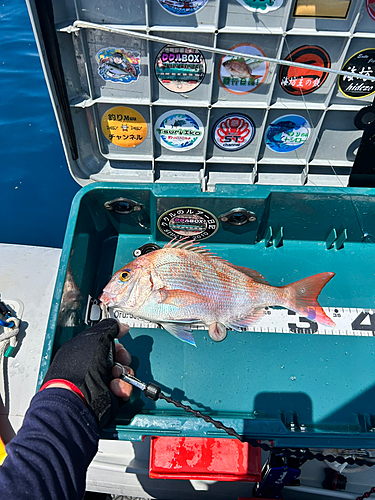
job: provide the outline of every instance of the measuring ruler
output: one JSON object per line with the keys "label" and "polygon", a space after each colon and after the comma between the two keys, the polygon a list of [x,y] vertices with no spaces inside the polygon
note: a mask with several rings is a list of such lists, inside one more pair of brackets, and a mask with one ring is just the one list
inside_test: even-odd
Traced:
{"label": "measuring ruler", "polygon": [[[375,310],[359,308],[323,307],[324,311],[336,324],[335,328],[328,327],[317,323],[286,309],[272,308],[267,308],[264,310],[263,317],[255,323],[243,329],[243,331],[262,333],[288,333],[347,336],[364,336],[371,337],[375,335]],[[117,319],[119,322],[128,324],[132,328],[161,328],[157,324],[135,318],[117,309],[109,309],[110,317]],[[192,330],[207,330],[206,326],[202,324],[192,324]]]}

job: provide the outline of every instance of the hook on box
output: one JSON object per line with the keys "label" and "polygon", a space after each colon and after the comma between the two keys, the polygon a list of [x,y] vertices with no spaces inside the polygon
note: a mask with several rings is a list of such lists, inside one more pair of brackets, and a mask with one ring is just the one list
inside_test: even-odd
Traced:
{"label": "hook on box", "polygon": [[272,226],[268,226],[267,230],[266,230],[264,238],[266,248],[267,247],[273,246],[276,248],[283,246],[284,235],[283,226],[282,226],[274,233]]}
{"label": "hook on box", "polygon": [[343,229],[339,235],[338,234],[335,228],[333,228],[326,239],[326,247],[328,250],[333,248],[336,247],[336,250],[340,250],[344,247],[344,243],[347,239],[348,235],[347,234],[347,229]]}

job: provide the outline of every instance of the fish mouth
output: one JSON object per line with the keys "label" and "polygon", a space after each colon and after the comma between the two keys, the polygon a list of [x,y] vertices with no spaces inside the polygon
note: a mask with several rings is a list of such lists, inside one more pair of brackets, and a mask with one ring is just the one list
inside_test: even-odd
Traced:
{"label": "fish mouth", "polygon": [[102,303],[107,307],[108,307],[112,306],[115,302],[115,295],[108,292],[103,291],[101,295],[98,298],[98,300]]}

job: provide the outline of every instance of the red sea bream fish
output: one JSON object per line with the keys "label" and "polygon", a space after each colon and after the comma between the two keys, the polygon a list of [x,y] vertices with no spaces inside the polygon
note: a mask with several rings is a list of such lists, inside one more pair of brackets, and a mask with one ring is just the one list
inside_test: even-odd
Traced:
{"label": "red sea bream fish", "polygon": [[195,345],[190,324],[200,322],[208,327],[209,335],[213,340],[220,341],[226,337],[227,329],[239,331],[262,317],[264,308],[268,306],[281,306],[294,311],[307,318],[328,326],[335,326],[334,322],[327,316],[317,301],[317,297],[326,283],[335,275],[331,272],[320,273],[285,286],[275,287],[268,284],[263,276],[256,271],[243,267],[235,266],[215,255],[192,240],[182,240],[168,242],[163,248],[141,256],[132,261],[114,274],[99,298],[105,306],[119,309],[135,317],[157,323],[182,341]]}

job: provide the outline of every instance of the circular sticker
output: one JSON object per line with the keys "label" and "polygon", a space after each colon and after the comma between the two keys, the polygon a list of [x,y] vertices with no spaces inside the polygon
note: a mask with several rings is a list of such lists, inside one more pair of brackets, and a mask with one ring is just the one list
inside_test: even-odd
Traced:
{"label": "circular sticker", "polygon": [[165,46],[158,54],[155,61],[155,71],[156,77],[161,85],[172,92],[179,93],[184,93],[189,92],[198,87],[205,77],[206,71],[206,66],[205,59],[202,53],[198,50],[183,47],[169,46]]}
{"label": "circular sticker", "polygon": [[305,95],[313,92],[322,86],[329,74],[319,68],[331,68],[331,61],[329,55],[325,50],[317,46],[310,46],[306,45],[297,48],[288,55],[285,60],[316,66],[317,70],[282,65],[280,69],[279,76],[279,81],[284,91],[292,95]]}
{"label": "circular sticker", "polygon": [[204,128],[200,119],[194,114],[185,110],[170,110],[159,117],[156,121],[154,129],[156,138],[162,146],[170,150],[188,151],[194,148],[203,140]]}
{"label": "circular sticker", "polygon": [[216,233],[219,225],[218,221],[212,213],[195,207],[179,207],[167,211],[160,216],[157,224],[160,231],[168,237],[180,239],[188,237],[199,240],[208,238],[209,237]]}
{"label": "circular sticker", "polygon": [[178,16],[187,16],[196,13],[200,10],[207,4],[208,0],[158,0],[158,3],[169,13]]}
{"label": "circular sticker", "polygon": [[267,129],[265,137],[266,146],[273,151],[279,153],[289,153],[301,147],[309,138],[311,128],[309,122],[304,117],[297,115],[285,115],[278,118],[271,123]]}
{"label": "circular sticker", "polygon": [[106,138],[115,145],[128,148],[138,146],[146,138],[147,132],[147,125],[145,120],[141,114],[134,109],[123,106],[117,106],[106,111],[101,120],[101,128]]}
{"label": "circular sticker", "polygon": [[236,0],[247,9],[253,12],[266,13],[277,9],[282,6],[283,0]]}
{"label": "circular sticker", "polygon": [[244,148],[253,140],[255,133],[255,126],[253,120],[245,115],[237,113],[232,113],[220,118],[215,124],[212,130],[212,138],[215,145],[221,149],[227,151],[236,151]]}
{"label": "circular sticker", "polygon": [[370,17],[374,20],[375,20],[375,1],[373,0],[366,0],[366,9]]}
{"label": "circular sticker", "polygon": [[227,91],[236,94],[240,94],[252,92],[262,84],[268,72],[269,62],[256,60],[257,55],[266,57],[265,53],[257,46],[249,44],[240,44],[231,48],[230,51],[238,52],[249,55],[249,57],[230,55],[223,57],[218,70],[218,74],[220,83]]}
{"label": "circular sticker", "polygon": [[339,89],[344,96],[355,99],[358,99],[372,95],[375,91],[375,81],[354,77],[355,73],[365,76],[375,76],[375,48],[369,48],[356,53],[348,59],[342,68],[343,71],[347,71],[353,73],[353,76],[340,75],[338,78],[338,83]]}

